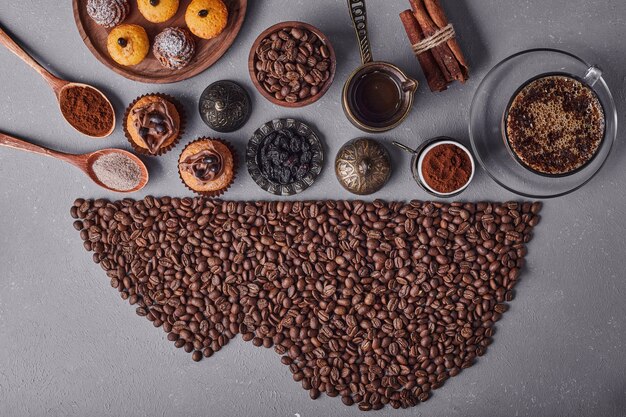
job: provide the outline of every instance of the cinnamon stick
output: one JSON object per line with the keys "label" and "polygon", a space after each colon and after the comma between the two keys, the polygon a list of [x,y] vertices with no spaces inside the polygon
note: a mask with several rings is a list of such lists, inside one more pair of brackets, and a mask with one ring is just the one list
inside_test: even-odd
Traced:
{"label": "cinnamon stick", "polygon": [[[447,90],[447,83],[430,50],[417,55],[417,57],[423,72],[431,91],[436,92]],[[424,39],[417,21],[411,10],[406,10],[399,14],[411,45],[414,45]]]}
{"label": "cinnamon stick", "polygon": [[[464,79],[459,63],[447,44],[441,44],[431,49],[434,57],[444,76],[448,82],[455,80],[459,80],[460,81]],[[438,29],[434,23],[426,10],[422,0],[410,0],[413,12],[423,32],[424,36],[428,37],[434,35]]]}
{"label": "cinnamon stick", "polygon": [[[436,26],[440,29],[446,27],[449,23],[448,19],[441,5],[439,0],[424,0],[425,7]],[[446,42],[459,63],[463,77],[462,83],[469,78],[469,67],[458,42],[456,38],[452,38]]]}

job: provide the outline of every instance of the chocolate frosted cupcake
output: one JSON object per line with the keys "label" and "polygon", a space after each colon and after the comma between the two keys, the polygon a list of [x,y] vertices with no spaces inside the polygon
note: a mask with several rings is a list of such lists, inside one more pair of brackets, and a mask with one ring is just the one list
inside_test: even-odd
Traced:
{"label": "chocolate frosted cupcake", "polygon": [[127,108],[124,120],[124,129],[127,139],[138,153],[153,155],[162,155],[174,147],[183,133],[185,120],[182,108],[174,98],[163,94],[152,94],[139,97]]}
{"label": "chocolate frosted cupcake", "polygon": [[220,139],[201,138],[186,146],[181,155],[178,162],[179,174],[182,181],[188,188],[198,194],[211,197],[216,197],[224,193],[230,186],[234,180],[236,172],[236,160],[235,153],[231,146]]}
{"label": "chocolate frosted cupcake", "polygon": [[172,69],[179,69],[185,67],[191,60],[195,53],[195,42],[191,34],[187,29],[170,27],[165,29],[155,37],[153,48],[153,52],[155,56],[164,67]]}
{"label": "chocolate frosted cupcake", "polygon": [[111,28],[118,25],[125,20],[130,10],[130,5],[128,0],[88,0],[87,5],[87,13],[97,24],[107,28]]}

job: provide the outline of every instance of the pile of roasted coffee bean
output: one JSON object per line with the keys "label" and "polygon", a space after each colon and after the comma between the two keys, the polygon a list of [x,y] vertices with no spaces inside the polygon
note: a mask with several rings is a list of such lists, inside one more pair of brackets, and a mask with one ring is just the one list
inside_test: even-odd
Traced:
{"label": "pile of roasted coffee bean", "polygon": [[256,51],[255,58],[256,79],[267,92],[278,100],[294,103],[317,95],[331,75],[331,68],[332,64],[329,50],[315,33],[301,27],[287,28],[273,33],[266,38],[262,40]]}
{"label": "pile of roasted coffee bean", "polygon": [[460,203],[448,204],[425,202],[396,203],[348,201],[295,202],[228,202],[199,198],[147,198],[137,201],[76,200],[70,211],[86,248],[107,273],[114,288],[157,327],[163,326],[173,344],[190,352],[196,361],[214,354],[238,333],[256,346],[272,347],[314,400],[323,392],[332,397],[340,396],[345,405],[357,404],[361,410],[381,409],[386,403],[395,408],[413,406],[428,399],[432,390],[474,363],[492,341],[494,326],[511,302],[533,227],[539,222],[540,203]]}
{"label": "pile of roasted coffee bean", "polygon": [[261,173],[269,180],[278,184],[287,185],[304,178],[311,170],[313,158],[313,152],[307,138],[301,135],[296,131],[286,128],[271,133],[263,139],[259,147],[258,154],[258,163]]}

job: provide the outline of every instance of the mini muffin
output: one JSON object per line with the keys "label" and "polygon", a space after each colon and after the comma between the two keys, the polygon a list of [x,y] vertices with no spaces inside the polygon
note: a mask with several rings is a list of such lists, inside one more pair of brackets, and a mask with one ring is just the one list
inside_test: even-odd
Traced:
{"label": "mini muffin", "polygon": [[132,24],[123,24],[116,27],[109,33],[107,41],[107,48],[111,57],[120,65],[129,66],[136,65],[143,61],[148,53],[150,45],[147,33],[143,27]]}
{"label": "mini muffin", "polygon": [[87,5],[87,14],[99,25],[109,28],[116,26],[126,19],[127,16],[130,11],[130,5],[128,0],[88,0]]}
{"label": "mini muffin", "polygon": [[198,194],[214,197],[222,194],[227,190],[234,180],[236,168],[236,162],[234,152],[228,144],[218,139],[201,138],[186,146],[179,159],[178,163],[179,173],[182,180],[187,187]]}
{"label": "mini muffin", "polygon": [[140,97],[131,104],[127,110],[125,115],[124,130],[127,138],[137,152],[152,155],[161,155],[174,147],[182,133],[183,121],[182,111],[173,98],[159,94],[152,94]]}
{"label": "mini muffin", "polygon": [[201,38],[207,39],[211,39],[216,37],[223,32],[227,24],[228,18],[228,9],[222,0],[192,0],[186,11],[185,18],[187,25],[193,34]]}
{"label": "mini muffin", "polygon": [[153,23],[161,23],[167,21],[175,15],[179,6],[179,0],[138,0],[138,8],[141,14],[149,21]]}
{"label": "mini muffin", "polygon": [[195,42],[193,37],[188,30],[181,28],[166,28],[154,38],[153,53],[158,60],[164,67],[172,69],[179,69],[185,67],[191,60],[195,53]]}

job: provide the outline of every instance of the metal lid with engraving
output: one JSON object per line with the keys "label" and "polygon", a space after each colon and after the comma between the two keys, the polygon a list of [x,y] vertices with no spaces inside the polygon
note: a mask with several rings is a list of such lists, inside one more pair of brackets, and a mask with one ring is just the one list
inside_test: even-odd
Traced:
{"label": "metal lid with engraving", "polygon": [[199,106],[199,110],[202,120],[213,130],[224,133],[233,132],[241,128],[247,121],[250,115],[251,109],[251,103],[249,95],[243,87],[236,83],[231,81],[217,81],[206,88],[200,97]]}
{"label": "metal lid with engraving", "polygon": [[386,184],[390,177],[391,173],[391,166],[389,154],[386,148],[378,142],[372,139],[367,139],[362,138],[355,139],[345,144],[339,151],[336,157],[335,164],[335,169],[337,178],[342,186],[351,193],[359,195],[369,195],[379,190]]}

